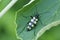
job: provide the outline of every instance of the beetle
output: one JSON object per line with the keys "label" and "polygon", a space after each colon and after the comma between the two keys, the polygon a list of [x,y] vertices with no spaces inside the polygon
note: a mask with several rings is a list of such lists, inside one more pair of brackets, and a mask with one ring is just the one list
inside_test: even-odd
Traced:
{"label": "beetle", "polygon": [[26,24],[28,24],[26,29],[28,30],[26,31],[30,31],[36,27],[38,22],[40,21],[41,25],[42,23],[40,19],[39,20],[40,16],[40,14],[39,14],[36,6],[36,12],[34,12],[34,16],[30,16],[31,18],[31,20]]}
{"label": "beetle", "polygon": [[31,16],[31,20],[29,22],[27,27],[27,31],[31,31],[35,26],[36,28],[37,23],[39,20],[39,14],[35,14],[34,16]]}
{"label": "beetle", "polygon": [[[28,21],[27,26],[26,26],[22,29],[20,33],[22,33],[25,28],[26,28],[27,31],[31,31],[32,30],[36,28],[34,27],[36,27],[38,22],[40,21],[41,25],[42,23],[40,19],[40,15],[37,10],[37,6],[36,8],[36,12],[35,10],[34,15],[30,16],[32,18],[30,19],[32,20]],[[28,18],[29,17],[23,16],[24,18]]]}

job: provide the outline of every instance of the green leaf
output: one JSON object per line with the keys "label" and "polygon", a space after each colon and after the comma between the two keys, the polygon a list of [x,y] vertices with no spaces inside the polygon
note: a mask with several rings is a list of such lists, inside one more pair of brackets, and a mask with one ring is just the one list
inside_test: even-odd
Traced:
{"label": "green leaf", "polygon": [[[17,21],[17,33],[19,33],[17,35],[22,38],[23,40],[32,40],[32,39],[35,39],[36,36],[36,37],[38,32],[43,28],[51,23],[60,20],[60,0],[36,0],[29,5],[23,8],[22,10],[17,11],[18,14],[17,14],[17,19],[16,20]],[[40,16],[39,18],[40,20],[39,21],[37,24],[36,28],[33,29],[34,29],[28,32],[26,31],[27,24],[32,19],[29,17],[35,15],[36,12],[36,8],[37,8],[37,11],[39,13]],[[41,22],[43,23],[41,24]],[[23,28],[25,29],[23,30]],[[21,31],[23,31],[21,32]],[[25,27],[25,28],[24,27]]]}
{"label": "green leaf", "polygon": [[13,7],[10,8],[6,13],[7,14],[3,14],[5,15],[1,17],[0,20],[0,40],[21,40],[17,38],[16,31],[16,11],[17,11],[22,8],[25,4],[26,4],[31,0],[18,0]]}
{"label": "green leaf", "polygon": [[[60,40],[60,34],[59,36],[60,32],[59,29],[60,31],[60,21],[55,21],[57,22],[54,22],[47,27],[52,27],[51,29],[46,30],[44,34],[42,36],[38,37],[38,40]],[[53,26],[51,26],[51,25],[52,25]],[[38,34],[38,36],[39,36],[39,35]]]}
{"label": "green leaf", "polygon": [[12,1],[10,0],[1,0],[0,3],[0,12]]}

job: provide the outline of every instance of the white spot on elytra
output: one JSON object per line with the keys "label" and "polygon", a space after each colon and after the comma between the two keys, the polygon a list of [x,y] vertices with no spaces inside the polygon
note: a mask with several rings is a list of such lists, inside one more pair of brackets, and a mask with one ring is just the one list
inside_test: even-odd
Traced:
{"label": "white spot on elytra", "polygon": [[31,19],[31,22],[34,22],[34,19]]}
{"label": "white spot on elytra", "polygon": [[34,21],[34,25],[35,24],[38,22]]}
{"label": "white spot on elytra", "polygon": [[38,21],[38,19],[35,20]]}
{"label": "white spot on elytra", "polygon": [[29,25],[32,25],[32,23],[29,23]]}
{"label": "white spot on elytra", "polygon": [[31,26],[34,27],[34,25]]}
{"label": "white spot on elytra", "polygon": [[28,26],[27,28],[30,30],[32,28]]}

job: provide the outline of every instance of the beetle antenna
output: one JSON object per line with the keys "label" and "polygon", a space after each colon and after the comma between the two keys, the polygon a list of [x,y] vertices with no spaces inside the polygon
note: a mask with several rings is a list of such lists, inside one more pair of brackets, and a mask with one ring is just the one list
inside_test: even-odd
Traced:
{"label": "beetle antenna", "polygon": [[36,12],[38,15],[37,5],[36,7]]}
{"label": "beetle antenna", "polygon": [[25,14],[22,13],[22,16],[27,19],[27,17],[23,15]]}

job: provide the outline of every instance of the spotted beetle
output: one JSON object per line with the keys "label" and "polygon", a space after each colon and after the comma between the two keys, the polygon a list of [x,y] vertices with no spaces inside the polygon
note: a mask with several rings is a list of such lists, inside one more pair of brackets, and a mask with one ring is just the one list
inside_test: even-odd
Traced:
{"label": "spotted beetle", "polygon": [[31,20],[29,22],[27,27],[27,31],[31,31],[37,24],[37,23],[39,20],[39,14],[35,14],[34,16],[31,16]]}
{"label": "spotted beetle", "polygon": [[[37,6],[36,9],[36,13],[35,11],[33,16],[29,16],[31,17],[31,20],[26,24],[28,25],[24,27],[20,33],[22,33],[25,28],[26,28],[27,31],[30,31],[34,29],[37,25],[37,24],[39,20],[42,25],[41,19],[40,21],[39,17],[40,19],[40,15],[37,10]],[[24,16],[22,17],[26,18],[28,17]]]}

